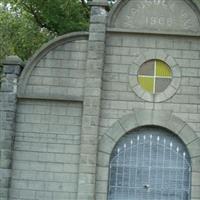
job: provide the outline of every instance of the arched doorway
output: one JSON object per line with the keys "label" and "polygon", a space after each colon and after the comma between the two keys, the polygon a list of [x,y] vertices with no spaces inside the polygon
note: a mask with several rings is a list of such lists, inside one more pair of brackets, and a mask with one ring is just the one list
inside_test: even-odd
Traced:
{"label": "arched doorway", "polygon": [[177,136],[167,129],[151,126],[147,126],[138,128],[128,133],[121,138],[114,148],[110,158],[109,169],[108,194],[108,200],[138,200],[146,199],[151,200],[155,199],[166,200],[170,199],[179,200],[186,200],[190,199],[191,181],[191,164],[189,155],[186,147],[182,141]]}

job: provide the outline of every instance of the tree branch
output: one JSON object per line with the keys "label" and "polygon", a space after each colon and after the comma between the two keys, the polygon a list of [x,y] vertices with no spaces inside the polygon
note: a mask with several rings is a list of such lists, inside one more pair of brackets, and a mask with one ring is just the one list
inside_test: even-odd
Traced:
{"label": "tree branch", "polygon": [[85,7],[87,6],[87,4],[85,0],[81,0],[82,5]]}
{"label": "tree branch", "polygon": [[39,16],[38,12],[35,11],[32,5],[30,5],[30,6],[25,3],[22,3],[23,6],[25,10],[26,10],[31,14],[32,14],[34,18],[36,23],[37,23],[39,27],[44,28],[45,28],[50,31],[53,32],[57,32],[56,30],[52,30],[52,27],[50,26],[47,25],[49,24],[44,23],[44,21],[40,15]]}

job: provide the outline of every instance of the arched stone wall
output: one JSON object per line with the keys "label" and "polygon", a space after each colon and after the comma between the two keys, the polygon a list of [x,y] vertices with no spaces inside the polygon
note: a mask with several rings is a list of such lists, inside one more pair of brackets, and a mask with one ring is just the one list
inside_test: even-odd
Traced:
{"label": "arched stone wall", "polygon": [[167,129],[171,131],[177,135],[183,142],[187,146],[189,153],[191,157],[192,165],[192,199],[198,196],[199,190],[195,185],[199,185],[200,181],[199,176],[200,178],[200,139],[194,131],[183,121],[174,115],[170,112],[164,111],[140,110],[135,110],[133,114],[126,115],[117,121],[110,129],[101,139],[99,142],[97,169],[96,188],[96,200],[107,200],[107,188],[109,168],[109,164],[110,156],[114,147],[120,138],[129,131],[138,127],[149,125],[159,126]]}
{"label": "arched stone wall", "polygon": [[20,77],[17,90],[17,101],[15,114],[12,126],[14,130],[12,136],[13,140],[12,157],[12,170],[11,179],[9,185],[9,197],[5,200],[12,199],[50,199],[77,199],[79,168],[81,134],[83,103],[83,95],[88,42],[88,33],[84,32],[63,35],[49,42],[36,52],[34,56],[27,63]]}
{"label": "arched stone wall", "polygon": [[[186,35],[190,34],[199,35],[200,28],[199,27],[200,22],[199,11],[199,2],[192,0],[171,0],[167,1],[163,0],[156,0],[152,2],[144,0],[139,1],[119,0],[113,7],[113,8],[109,14],[108,21],[108,26],[112,29],[122,30],[126,32],[154,33],[167,34],[175,34]],[[151,21],[152,17],[154,18],[152,24]],[[156,14],[152,13],[156,12]]]}
{"label": "arched stone wall", "polygon": [[19,79],[18,85],[18,89],[17,94],[19,98],[30,98],[37,99],[35,98],[50,99],[77,99],[78,101],[82,100],[84,72],[85,68],[87,55],[88,32],[75,32],[73,33],[67,34],[58,37],[43,45],[29,60],[25,66]]}

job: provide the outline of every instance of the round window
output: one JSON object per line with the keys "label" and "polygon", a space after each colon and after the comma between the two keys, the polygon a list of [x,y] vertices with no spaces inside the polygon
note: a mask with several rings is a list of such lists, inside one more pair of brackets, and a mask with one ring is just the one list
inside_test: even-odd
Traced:
{"label": "round window", "polygon": [[172,72],[169,66],[164,62],[160,60],[154,59],[155,60],[150,60],[142,64],[138,72],[138,81],[141,87],[146,91],[152,94],[154,94],[162,92],[168,87],[171,82],[172,78]]}

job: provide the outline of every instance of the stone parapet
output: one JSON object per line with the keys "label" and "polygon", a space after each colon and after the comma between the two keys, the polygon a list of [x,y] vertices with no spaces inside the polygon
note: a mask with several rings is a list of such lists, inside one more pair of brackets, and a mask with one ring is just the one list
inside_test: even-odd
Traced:
{"label": "stone parapet", "polygon": [[7,200],[9,195],[10,181],[11,177],[12,159],[12,150],[15,134],[15,122],[16,110],[16,106],[17,98],[16,100],[17,85],[18,75],[19,77],[22,67],[22,61],[19,57],[15,56],[9,56],[4,60],[3,65],[3,71],[1,87],[0,96],[0,194],[1,200]]}
{"label": "stone parapet", "polygon": [[17,79],[21,72],[23,63],[21,59],[19,57],[15,56],[7,56],[3,63],[3,75],[1,87],[1,92],[12,92],[16,93],[16,89]]}
{"label": "stone parapet", "polygon": [[97,6],[108,7],[108,3],[107,0],[94,0],[90,2],[87,4],[90,6]]}

